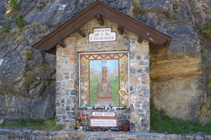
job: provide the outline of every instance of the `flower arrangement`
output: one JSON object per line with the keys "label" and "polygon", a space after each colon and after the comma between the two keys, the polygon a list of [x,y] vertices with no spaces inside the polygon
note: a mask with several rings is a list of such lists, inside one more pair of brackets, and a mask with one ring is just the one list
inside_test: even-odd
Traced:
{"label": "flower arrangement", "polygon": [[87,115],[82,115],[82,114],[78,116],[77,119],[77,120],[79,123],[86,120],[87,119]]}

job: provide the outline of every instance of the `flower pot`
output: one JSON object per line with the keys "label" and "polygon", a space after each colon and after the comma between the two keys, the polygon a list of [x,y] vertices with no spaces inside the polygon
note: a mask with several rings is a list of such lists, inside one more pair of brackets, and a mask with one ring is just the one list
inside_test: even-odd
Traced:
{"label": "flower pot", "polygon": [[123,132],[124,131],[129,131],[129,125],[122,125]]}

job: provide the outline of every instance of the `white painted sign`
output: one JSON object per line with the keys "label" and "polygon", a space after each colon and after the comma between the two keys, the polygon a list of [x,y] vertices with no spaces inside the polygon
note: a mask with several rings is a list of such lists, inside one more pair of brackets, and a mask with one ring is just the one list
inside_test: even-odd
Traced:
{"label": "white painted sign", "polygon": [[4,59],[0,59],[0,67],[2,64]]}
{"label": "white painted sign", "polygon": [[92,112],[92,116],[115,116],[115,113],[113,112]]}
{"label": "white painted sign", "polygon": [[117,125],[117,121],[114,119],[91,119],[91,122],[90,127],[96,127],[100,126],[101,127],[116,127]]}
{"label": "white painted sign", "polygon": [[98,29],[94,29],[94,32],[89,34],[89,42],[103,42],[108,41],[106,42],[116,41],[116,32],[111,32],[111,28],[96,28]]}

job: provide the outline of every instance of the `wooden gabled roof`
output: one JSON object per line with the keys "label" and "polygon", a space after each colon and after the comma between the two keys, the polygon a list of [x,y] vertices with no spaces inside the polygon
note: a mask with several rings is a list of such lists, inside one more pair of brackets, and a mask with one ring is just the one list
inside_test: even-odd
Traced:
{"label": "wooden gabled roof", "polygon": [[149,41],[150,43],[150,47],[156,49],[157,49],[168,46],[171,40],[171,38],[153,29],[134,19],[102,3],[98,1],[96,1],[77,15],[65,23],[53,32],[37,43],[32,47],[48,52],[52,52],[53,48],[54,50],[57,43],[67,37],[75,31],[91,20],[97,16],[95,15],[100,15],[116,23],[117,24],[122,26],[128,30],[132,32]]}

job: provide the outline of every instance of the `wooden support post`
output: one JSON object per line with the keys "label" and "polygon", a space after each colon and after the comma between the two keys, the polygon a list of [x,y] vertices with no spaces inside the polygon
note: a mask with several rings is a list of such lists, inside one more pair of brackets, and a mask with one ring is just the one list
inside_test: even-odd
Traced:
{"label": "wooden support post", "polygon": [[66,46],[66,45],[63,41],[59,41],[58,44],[63,48],[67,47]]}
{"label": "wooden support post", "polygon": [[138,43],[142,44],[141,43],[143,42],[143,38],[141,37],[138,38]]}
{"label": "wooden support post", "polygon": [[124,30],[123,26],[119,25],[118,27],[118,31],[120,35],[123,35],[124,31]]}
{"label": "wooden support post", "polygon": [[85,38],[86,36],[86,34],[79,29],[75,30],[83,37]]}
{"label": "wooden support post", "polygon": [[102,15],[96,15],[96,17],[98,21],[98,22],[102,27],[104,25],[104,21],[102,17],[100,16]]}

